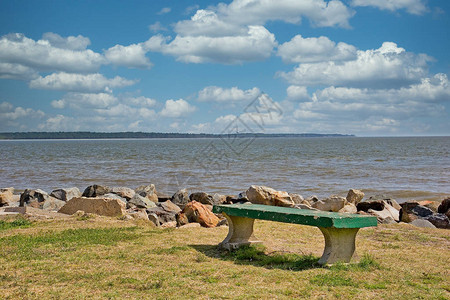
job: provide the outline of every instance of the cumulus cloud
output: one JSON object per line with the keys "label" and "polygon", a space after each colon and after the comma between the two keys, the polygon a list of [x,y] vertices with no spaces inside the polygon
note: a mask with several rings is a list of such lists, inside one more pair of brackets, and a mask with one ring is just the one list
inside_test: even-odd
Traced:
{"label": "cumulus cloud", "polygon": [[419,82],[427,73],[427,63],[432,59],[424,54],[416,54],[407,52],[402,48],[391,42],[385,42],[379,49],[363,51],[357,51],[357,58],[354,60],[341,62],[327,61],[329,62],[307,63],[301,64],[289,73],[281,72],[277,74],[292,84],[301,86],[320,85],[348,86],[353,87],[376,87],[381,88],[406,86],[413,83]]}
{"label": "cumulus cloud", "polygon": [[16,107],[12,104],[5,101],[0,104],[0,131],[11,131],[24,130],[28,128],[33,129],[35,128],[35,122],[39,121],[46,116],[43,111],[30,108]]}
{"label": "cumulus cloud", "polygon": [[148,29],[154,32],[165,31],[169,30],[158,21],[153,24],[149,25]]}
{"label": "cumulus cloud", "polygon": [[142,96],[138,97],[126,97],[124,101],[126,104],[139,107],[153,107],[156,105],[157,101],[154,99],[149,98]]}
{"label": "cumulus cloud", "polygon": [[112,88],[119,88],[132,85],[136,83],[136,81],[130,80],[117,76],[113,78],[109,79],[98,73],[92,74],[78,74],[59,72],[61,73],[54,73],[44,77],[40,77],[29,82],[29,87],[37,89],[60,90],[76,92],[88,92],[92,93],[99,92],[110,92]]}
{"label": "cumulus cloud", "polygon": [[168,39],[162,36],[155,36],[151,38],[146,42],[146,46],[151,50],[160,52],[171,55],[176,56],[177,60],[189,63],[194,63],[215,62],[227,64],[233,64],[251,61],[258,61],[268,58],[277,44],[274,35],[262,26],[249,26],[245,35],[233,36],[212,37],[206,36],[177,36],[167,44]]}
{"label": "cumulus cloud", "polygon": [[297,35],[288,42],[284,43],[278,47],[277,55],[281,57],[284,62],[289,63],[311,63],[329,61],[342,61],[355,59],[357,54],[357,50],[354,46],[341,42],[337,44],[328,38],[323,36],[316,38],[304,38],[300,35]]}
{"label": "cumulus cloud", "polygon": [[228,89],[215,86],[209,86],[199,91],[198,96],[198,101],[203,102],[217,102],[226,103],[239,101],[244,102],[248,102],[253,100],[262,92],[257,88],[255,87],[251,89],[245,91],[238,88],[234,87]]}
{"label": "cumulus cloud", "polygon": [[[67,42],[65,48],[60,45],[56,47],[48,40],[44,39],[36,41],[26,37],[23,34],[15,33],[0,37],[0,63],[15,64],[38,71],[60,71],[78,73],[86,73],[96,71],[105,61],[103,56],[90,50],[79,50],[80,46],[80,38],[73,38],[77,41]],[[69,46],[78,50],[69,49]]]}
{"label": "cumulus cloud", "polygon": [[308,94],[307,88],[304,86],[300,86],[292,85],[287,88],[287,96],[288,100],[303,100],[308,99],[310,98]]}
{"label": "cumulus cloud", "polygon": [[91,43],[89,38],[80,35],[76,36],[62,37],[56,33],[48,32],[49,33],[44,33],[42,39],[47,41],[54,47],[63,49],[76,50],[85,50]]}
{"label": "cumulus cloud", "polygon": [[153,65],[150,61],[146,56],[147,50],[142,42],[138,44],[133,44],[128,46],[116,45],[112,47],[105,51],[105,56],[107,60],[115,65],[128,67],[131,68],[149,68]]}
{"label": "cumulus cloud", "polygon": [[395,1],[389,0],[353,0],[351,4],[354,6],[370,6],[378,8],[382,10],[397,11],[395,10],[405,9],[408,13],[417,15],[421,15],[428,11],[428,9],[423,0],[399,0]]}
{"label": "cumulus cloud", "polygon": [[0,62],[0,78],[5,79],[26,80],[32,79],[38,77],[38,72],[37,72],[33,69],[19,64],[11,63],[4,63]]}
{"label": "cumulus cloud", "polygon": [[165,105],[161,112],[160,111],[161,116],[173,118],[176,118],[183,117],[195,111],[197,109],[196,108],[183,99],[175,100],[170,99],[165,102]]}
{"label": "cumulus cloud", "polygon": [[114,95],[107,93],[78,93],[72,92],[65,95],[62,99],[58,100],[52,101],[52,106],[56,108],[63,108],[68,106],[74,109],[104,108],[109,108],[116,104],[119,100]]}

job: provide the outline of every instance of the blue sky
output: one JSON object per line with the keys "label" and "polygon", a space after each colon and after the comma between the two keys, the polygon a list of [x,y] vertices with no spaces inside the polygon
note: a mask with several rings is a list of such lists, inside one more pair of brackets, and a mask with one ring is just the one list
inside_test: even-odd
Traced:
{"label": "blue sky", "polygon": [[278,133],[340,133],[367,136],[450,135],[450,85],[450,2],[417,0],[281,0],[189,1],[39,1],[1,0],[0,5],[0,131],[125,131],[219,133],[228,131]]}

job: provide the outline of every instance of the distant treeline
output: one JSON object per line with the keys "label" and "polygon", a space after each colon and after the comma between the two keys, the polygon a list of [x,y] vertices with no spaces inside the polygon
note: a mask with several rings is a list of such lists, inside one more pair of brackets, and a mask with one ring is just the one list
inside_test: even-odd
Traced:
{"label": "distant treeline", "polygon": [[110,132],[112,133],[104,132],[8,132],[6,133],[0,133],[0,139],[113,139],[134,138],[132,139],[149,138],[212,138],[229,137],[229,136],[246,138],[244,137],[337,137],[353,136],[355,135],[328,134],[302,133],[298,134],[275,134],[253,133],[243,133],[221,134],[207,134],[199,133],[201,134],[187,133],[161,133],[149,132],[151,133],[143,132]]}

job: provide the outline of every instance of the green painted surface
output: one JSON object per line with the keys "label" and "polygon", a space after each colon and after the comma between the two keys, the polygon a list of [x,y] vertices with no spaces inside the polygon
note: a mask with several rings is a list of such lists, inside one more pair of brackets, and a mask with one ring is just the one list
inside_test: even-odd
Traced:
{"label": "green painted surface", "polygon": [[322,227],[347,228],[360,228],[364,227],[377,226],[377,217],[354,214],[349,214],[292,208],[252,204],[234,204],[232,205],[215,205],[213,208],[213,212],[218,213],[225,213],[231,216],[245,217],[254,219],[258,219],[274,221],[287,223],[291,223]]}

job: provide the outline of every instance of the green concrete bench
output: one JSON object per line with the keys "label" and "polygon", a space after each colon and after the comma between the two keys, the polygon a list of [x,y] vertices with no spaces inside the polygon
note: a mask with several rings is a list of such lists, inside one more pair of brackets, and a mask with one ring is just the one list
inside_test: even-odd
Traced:
{"label": "green concrete bench", "polygon": [[376,217],[353,214],[349,214],[311,210],[282,207],[252,204],[235,204],[231,205],[216,205],[212,208],[214,213],[221,213],[227,218],[229,225],[229,233],[220,246],[229,250],[236,249],[243,245],[248,245],[256,243],[261,243],[253,236],[253,228],[254,220],[258,219],[314,226],[318,227],[324,235],[325,241],[325,248],[322,256],[319,261],[320,264],[332,264],[336,262],[342,262],[346,263],[350,262],[355,250],[355,238],[359,229],[364,227],[377,226],[377,221]]}

